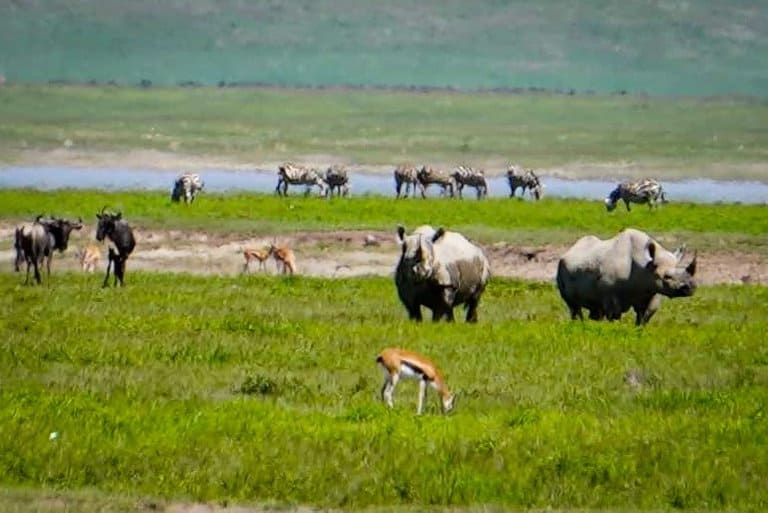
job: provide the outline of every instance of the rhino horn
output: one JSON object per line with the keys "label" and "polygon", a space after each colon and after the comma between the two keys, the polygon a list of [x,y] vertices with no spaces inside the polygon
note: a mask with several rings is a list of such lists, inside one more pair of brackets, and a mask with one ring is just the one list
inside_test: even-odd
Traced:
{"label": "rhino horn", "polygon": [[696,272],[697,262],[697,252],[695,252],[692,260],[686,268],[686,271],[689,275],[694,276]]}
{"label": "rhino horn", "polygon": [[437,229],[437,230],[432,237],[432,242],[435,242],[439,240],[445,233],[445,229],[441,227]]}

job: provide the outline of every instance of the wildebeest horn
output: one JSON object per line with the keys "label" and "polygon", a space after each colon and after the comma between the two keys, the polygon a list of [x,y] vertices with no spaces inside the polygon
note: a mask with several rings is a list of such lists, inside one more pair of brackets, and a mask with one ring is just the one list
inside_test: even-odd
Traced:
{"label": "wildebeest horn", "polygon": [[101,213],[103,216],[107,207],[107,205],[104,205],[104,206],[101,211]]}

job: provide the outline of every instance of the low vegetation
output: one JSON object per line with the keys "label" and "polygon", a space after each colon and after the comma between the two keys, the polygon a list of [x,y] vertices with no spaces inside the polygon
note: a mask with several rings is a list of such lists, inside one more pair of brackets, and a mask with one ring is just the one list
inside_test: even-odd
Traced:
{"label": "low vegetation", "polygon": [[[360,197],[328,201],[296,195],[288,198],[259,194],[204,194],[191,206],[171,204],[168,192],[114,192],[70,190],[50,192],[4,189],[0,193],[0,218],[16,222],[30,219],[40,213],[54,213],[61,216],[81,217],[88,223],[95,222],[95,215],[105,205],[122,211],[132,224],[143,229],[181,229],[236,233],[252,236],[310,230],[362,229],[392,231],[400,222],[410,229],[425,223],[462,231],[479,240],[489,243],[503,240],[523,244],[568,243],[587,233],[610,237],[627,225],[646,230],[657,237],[668,236],[676,243],[682,240],[699,249],[738,249],[755,252],[768,252],[764,235],[768,232],[768,219],[763,205],[717,205],[669,203],[652,212],[642,205],[628,213],[622,207],[608,214],[600,201],[546,199],[539,202],[503,199],[453,201],[433,199],[428,201],[377,197]],[[0,243],[9,246],[10,240]]]}
{"label": "low vegetation", "polygon": [[[570,167],[574,173],[595,173],[595,166],[604,175],[653,173],[657,178],[703,177],[764,179],[768,133],[764,130],[768,107],[764,102],[747,100],[659,99],[644,97],[583,97],[540,95],[425,93],[369,91],[283,91],[271,89],[152,89],[85,87],[18,86],[0,88],[0,161],[31,161],[48,166],[74,153],[85,157],[98,152],[163,151],[182,161],[186,155],[250,164],[306,157],[385,165],[408,162],[465,163],[502,169],[511,159],[528,167]],[[121,165],[120,157],[113,155],[105,167]],[[64,152],[53,157],[51,149]]]}
{"label": "low vegetation", "polygon": [[[495,504],[505,507],[598,508],[602,510],[681,509],[759,511],[768,506],[765,402],[768,383],[768,353],[765,346],[767,288],[752,286],[704,287],[690,300],[668,301],[649,326],[637,330],[629,317],[618,323],[571,322],[552,285],[494,280],[483,299],[480,324],[410,324],[388,278],[331,280],[256,276],[225,278],[136,273],[126,289],[99,289],[101,276],[58,273],[49,287],[21,287],[18,274],[0,273],[0,376],[0,483],[5,489],[98,490],[107,494],[175,500],[321,505],[355,509],[378,505],[456,505]],[[377,399],[382,378],[373,361],[378,351],[387,345],[403,345],[433,356],[458,394],[456,413],[441,417],[433,395],[424,416],[415,417],[416,386],[400,386],[394,411],[387,411]]]}

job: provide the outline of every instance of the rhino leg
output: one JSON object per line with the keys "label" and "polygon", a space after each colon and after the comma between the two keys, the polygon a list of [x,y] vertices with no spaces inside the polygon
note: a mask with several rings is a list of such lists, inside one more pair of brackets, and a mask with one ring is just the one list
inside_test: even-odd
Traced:
{"label": "rhino leg", "polygon": [[[594,309],[589,309],[589,314],[588,316],[590,320],[601,320],[604,318],[604,314],[602,309],[598,308],[592,308]],[[581,314],[579,311],[579,315],[581,318]]]}
{"label": "rhino leg", "polygon": [[466,319],[465,317],[467,323],[476,323],[478,320],[477,313],[477,309],[479,301],[479,298],[472,298],[467,301],[466,308],[467,308],[466,315]]}
{"label": "rhino leg", "polygon": [[647,324],[659,308],[661,303],[661,296],[657,294],[652,297],[649,301],[633,306],[636,313],[636,320],[635,324],[639,326]]}
{"label": "rhino leg", "polygon": [[414,320],[418,322],[422,322],[422,314],[420,305],[416,304],[417,305],[405,305],[409,315],[409,319]]}

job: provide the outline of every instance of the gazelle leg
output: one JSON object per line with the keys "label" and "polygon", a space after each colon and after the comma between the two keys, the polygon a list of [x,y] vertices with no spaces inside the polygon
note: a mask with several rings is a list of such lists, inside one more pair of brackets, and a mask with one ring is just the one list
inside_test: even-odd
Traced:
{"label": "gazelle leg", "polygon": [[394,390],[396,386],[399,379],[399,374],[394,374],[387,377],[385,384],[382,390],[382,395],[383,399],[390,408],[393,408],[394,404],[393,399]]}
{"label": "gazelle leg", "polygon": [[418,416],[422,414],[424,404],[427,390],[427,381],[423,379],[419,381],[419,392],[417,412]]}

